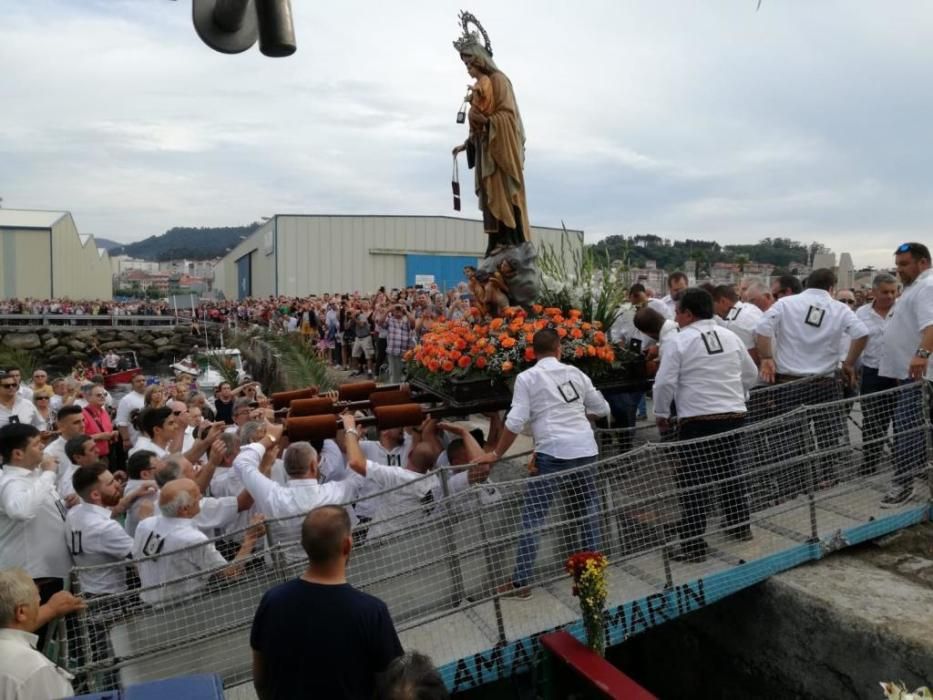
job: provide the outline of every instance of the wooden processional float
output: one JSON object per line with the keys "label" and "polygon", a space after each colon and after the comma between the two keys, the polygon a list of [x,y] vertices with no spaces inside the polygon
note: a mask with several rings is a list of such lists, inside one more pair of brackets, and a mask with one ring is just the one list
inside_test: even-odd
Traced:
{"label": "wooden processional float", "polygon": [[362,426],[375,426],[381,430],[402,427],[416,427],[427,418],[442,418],[505,408],[509,402],[503,404],[502,397],[492,397],[486,402],[478,402],[466,411],[464,405],[447,403],[436,395],[426,391],[414,390],[407,384],[377,386],[375,382],[359,382],[339,386],[336,397],[331,395],[321,396],[317,387],[273,393],[271,397],[273,409],[283,421],[290,441],[306,440],[312,442],[334,437],[341,426],[340,414],[346,411],[367,411],[371,414],[357,419],[356,424]]}

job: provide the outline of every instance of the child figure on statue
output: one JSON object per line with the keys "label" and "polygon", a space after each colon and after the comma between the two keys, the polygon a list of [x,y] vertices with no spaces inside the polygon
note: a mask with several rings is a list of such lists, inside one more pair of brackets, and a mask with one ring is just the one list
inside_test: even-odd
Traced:
{"label": "child figure on statue", "polygon": [[476,78],[476,82],[469,89],[467,100],[470,104],[472,108],[476,109],[488,118],[493,113],[494,107],[494,95],[492,83],[488,75],[481,72],[477,71],[471,66],[469,70],[471,76]]}

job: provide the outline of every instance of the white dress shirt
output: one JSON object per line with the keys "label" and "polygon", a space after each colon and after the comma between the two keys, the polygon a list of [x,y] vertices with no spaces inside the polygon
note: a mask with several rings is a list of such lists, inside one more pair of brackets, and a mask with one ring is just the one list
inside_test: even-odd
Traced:
{"label": "white dress shirt", "polygon": [[35,648],[39,638],[34,634],[25,631],[2,627],[0,631],[0,697],[4,700],[55,700],[74,696],[74,692],[70,682],[73,677],[62,668],[58,667]]}
{"label": "white dress shirt", "polygon": [[20,385],[17,391],[17,395],[21,397],[25,400],[31,402],[34,396],[34,392],[33,389],[24,383],[20,383]]}
{"label": "white dress shirt", "polygon": [[[157,608],[179,600],[186,600],[203,589],[209,580],[208,576],[192,576],[197,573],[210,571],[225,566],[227,562],[204,533],[199,530],[191,518],[166,517],[160,514],[143,520],[137,528],[134,540],[133,555],[136,561],[142,588],[139,595],[142,601]],[[184,580],[166,583],[187,576]]]}
{"label": "white dress shirt", "polygon": [[[376,483],[376,492],[391,490],[375,497],[375,514],[368,533],[368,538],[375,538],[384,536],[416,523],[433,512],[434,504],[442,500],[445,495],[440,478],[435,474],[423,475],[405,468],[378,464],[367,460],[367,469],[366,480]],[[448,495],[469,489],[469,474],[465,471],[450,476],[448,480]]]}
{"label": "white dress shirt", "polygon": [[25,569],[32,578],[65,578],[72,567],[71,557],[65,544],[65,508],[55,488],[57,472],[38,469],[31,470],[6,464],[0,475],[0,569],[19,567]]}
{"label": "white dress shirt", "polygon": [[728,311],[722,321],[721,325],[735,333],[744,344],[747,350],[755,348],[755,330],[763,315],[762,311],[753,304],[737,301],[733,307]]}
{"label": "white dress shirt", "polygon": [[65,449],[66,441],[63,437],[59,437],[43,449],[43,455],[54,457],[57,461],[57,482],[56,487],[60,497],[65,498],[74,493],[72,482],[72,477],[77,468],[68,458]]}
{"label": "white dress shirt", "polygon": [[[914,282],[906,287],[894,308],[889,314],[884,333],[883,353],[879,366],[879,376],[903,380],[909,378],[909,365],[919,346],[920,335],[925,329],[933,324],[933,269],[927,269]],[[929,361],[926,377],[933,378],[933,361]]]}
{"label": "white dress shirt", "polygon": [[145,395],[134,391],[132,391],[119,400],[117,408],[114,426],[127,428],[131,445],[135,445],[139,435],[138,431],[133,427],[131,417],[134,410],[143,411],[145,400]]}
{"label": "white dress shirt", "polygon": [[889,312],[883,316],[877,312],[872,304],[865,304],[855,309],[855,314],[868,330],[868,342],[861,354],[862,366],[878,370],[878,365],[881,361],[881,354],[884,349],[884,330],[890,315],[895,310],[893,306]]}
{"label": "white dress shirt", "polygon": [[[66,543],[77,567],[92,567],[124,561],[133,554],[133,540],[113,517],[108,508],[82,501],[68,511],[65,521],[66,527]],[[118,593],[126,590],[125,567],[109,566],[77,572],[81,593],[100,594]]]}
{"label": "white dress shirt", "polygon": [[[406,467],[413,442],[412,436],[408,433],[404,433],[402,444],[387,450],[378,440],[360,440],[359,445],[367,460],[382,465],[389,466]],[[364,479],[350,469],[346,478],[357,483],[359,490],[358,495],[360,499],[355,506],[355,514],[362,518],[375,518],[379,500],[372,497],[382,489],[374,480]],[[328,459],[333,458],[336,463],[336,457],[331,450],[328,454]]]}
{"label": "white dress shirt", "polygon": [[658,311],[668,319],[673,319],[675,314],[677,301],[676,303],[669,294],[660,299],[653,298],[648,300],[647,305]]}
{"label": "white dress shirt", "polygon": [[609,414],[610,408],[602,394],[596,390],[589,377],[576,367],[561,363],[555,357],[544,357],[535,366],[520,373],[516,378],[511,407],[506,419],[506,428],[517,435],[530,423],[536,451],[558,459],[572,459],[595,456],[599,452],[587,414],[601,417]]}
{"label": "white dress shirt", "polygon": [[[262,443],[253,443],[242,448],[234,461],[233,468],[241,482],[253,497],[258,511],[270,519],[289,518],[278,522],[270,522],[269,527],[274,543],[292,543],[300,541],[302,523],[305,515],[315,508],[326,505],[349,505],[357,496],[358,487],[356,481],[346,480],[319,484],[316,479],[289,479],[284,487],[259,472],[259,466],[266,451]],[[304,560],[306,555],[301,550],[295,551],[288,550],[285,557],[290,560]],[[352,508],[347,507],[351,520],[351,526],[355,526],[359,520],[352,514]]]}
{"label": "white dress shirt", "polygon": [[758,371],[741,339],[734,333],[710,319],[697,321],[681,329],[680,333],[666,346],[664,358],[655,379],[654,392],[655,416],[667,418],[672,399],[676,402],[678,416],[683,418],[728,413],[746,413],[745,393],[756,384]]}
{"label": "white dress shirt", "polygon": [[128,452],[128,456],[131,456],[137,452],[144,450],[153,452],[159,458],[163,458],[170,454],[168,450],[159,446],[153,442],[151,438],[144,434],[139,434],[133,447]]}
{"label": "white dress shirt", "polygon": [[14,399],[12,406],[8,407],[0,402],[0,427],[4,426],[11,422],[11,416],[17,418],[12,422],[18,422],[21,424],[32,425],[37,415],[36,409],[32,402],[17,394]]}
{"label": "white dress shirt", "polygon": [[863,323],[847,305],[833,299],[827,290],[807,289],[799,294],[781,298],[763,315],[755,330],[758,335],[771,338],[778,334],[777,342],[773,342],[772,352],[777,373],[792,376],[805,376],[826,374],[834,371],[838,366],[841,337],[844,333],[854,340],[868,335],[868,330]]}

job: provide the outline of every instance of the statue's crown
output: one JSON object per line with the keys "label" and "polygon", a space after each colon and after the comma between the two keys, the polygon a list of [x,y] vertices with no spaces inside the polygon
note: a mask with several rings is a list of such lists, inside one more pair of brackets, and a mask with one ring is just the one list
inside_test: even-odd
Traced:
{"label": "statue's crown", "polygon": [[[492,55],[491,43],[485,30],[481,24],[472,13],[461,11],[459,17],[462,28],[462,33],[461,37],[453,42],[453,46],[461,53],[474,46],[479,45],[483,45],[490,58]],[[470,24],[474,25],[478,31],[471,31],[469,27]],[[480,33],[482,36],[483,43],[480,42]]]}

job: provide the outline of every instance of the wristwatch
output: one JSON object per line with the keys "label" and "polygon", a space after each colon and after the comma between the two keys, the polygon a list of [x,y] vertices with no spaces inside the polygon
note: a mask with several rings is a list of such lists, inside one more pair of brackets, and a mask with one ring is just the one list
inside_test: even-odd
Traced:
{"label": "wristwatch", "polygon": [[931,350],[928,350],[921,347],[918,347],[915,354],[919,357],[924,359],[928,359],[931,355]]}

